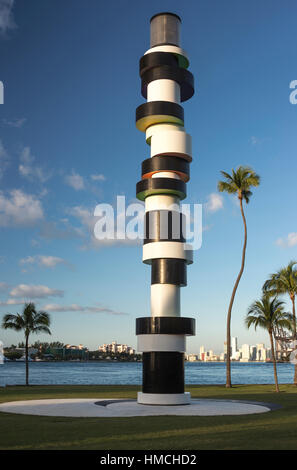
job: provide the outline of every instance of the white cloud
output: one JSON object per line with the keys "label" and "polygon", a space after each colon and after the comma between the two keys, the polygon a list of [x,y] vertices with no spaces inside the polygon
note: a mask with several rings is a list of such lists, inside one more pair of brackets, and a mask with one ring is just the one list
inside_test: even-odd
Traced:
{"label": "white cloud", "polygon": [[67,264],[67,262],[63,259],[59,257],[51,256],[47,256],[41,255],[37,257],[40,264],[46,267],[54,267],[58,264]]}
{"label": "white cloud", "polygon": [[29,264],[33,265],[34,264],[48,268],[53,268],[58,265],[62,264],[70,266],[70,265],[67,261],[62,258],[54,256],[36,255],[34,256],[29,256],[20,260],[20,264],[22,265]]}
{"label": "white cloud", "polygon": [[[94,234],[94,228],[99,216],[94,216],[94,212],[82,206],[75,206],[69,210],[69,214],[77,218],[85,229],[85,237],[89,240],[82,247],[82,249],[99,249],[99,248],[122,244],[131,245],[139,244],[143,241],[138,238],[127,237],[125,231],[120,230],[116,233],[116,220],[114,220],[113,215],[115,215],[115,218],[123,221],[125,218],[125,212],[123,212],[118,214],[106,215],[107,223],[110,222],[109,226],[115,228],[109,233],[106,227],[107,232],[106,237],[101,239],[96,238]],[[126,222],[129,220],[128,216]]]}
{"label": "white cloud", "polygon": [[66,305],[52,304],[48,304],[44,306],[43,305],[43,310],[50,312],[72,312],[95,313],[105,313],[113,315],[127,315],[129,314],[123,312],[117,311],[108,307],[102,306],[83,306],[76,304]]}
{"label": "white cloud", "polygon": [[19,305],[23,305],[25,302],[23,300],[17,299],[9,299],[6,301],[2,301],[0,302],[0,306]]}
{"label": "white cloud", "polygon": [[14,3],[14,0],[0,0],[0,33],[2,36],[6,34],[9,30],[13,29],[16,27],[12,11]]}
{"label": "white cloud", "polygon": [[261,144],[265,142],[268,139],[266,138],[260,138],[255,136],[251,136],[249,140],[249,142],[252,146],[256,146]]}
{"label": "white cloud", "polygon": [[206,204],[206,210],[209,212],[215,212],[223,208],[223,198],[220,194],[216,193],[212,193],[208,196],[208,200]]}
{"label": "white cloud", "polygon": [[16,189],[9,192],[10,196],[7,197],[0,191],[0,226],[31,226],[43,219],[44,215],[41,202],[33,195],[25,193],[21,190]]}
{"label": "white cloud", "polygon": [[3,145],[2,141],[0,139],[0,178],[2,178],[6,168],[8,164],[9,156],[7,152],[7,151]]}
{"label": "white cloud", "polygon": [[20,159],[19,171],[20,175],[32,181],[36,179],[43,183],[49,179],[51,175],[48,173],[45,174],[43,170],[39,167],[33,165],[35,158],[31,153],[30,147],[24,147],[21,152]]}
{"label": "white cloud", "polygon": [[296,245],[297,245],[297,232],[292,232],[288,234],[287,237],[277,239],[276,242],[277,245],[285,247],[292,247]]}
{"label": "white cloud", "polygon": [[0,291],[4,291],[8,290],[10,286],[5,282],[0,282]]}
{"label": "white cloud", "polygon": [[31,299],[36,298],[61,297],[64,295],[64,291],[56,289],[49,288],[48,286],[40,285],[32,285],[20,284],[13,288],[10,292],[10,296],[14,298],[27,298]]}
{"label": "white cloud", "polygon": [[18,118],[8,119],[4,118],[3,121],[4,124],[10,127],[19,128],[23,127],[23,126],[27,120],[26,118]]}
{"label": "white cloud", "polygon": [[85,236],[82,229],[75,227],[71,226],[68,221],[61,221],[63,225],[59,225],[55,222],[51,221],[49,222],[44,222],[41,227],[40,231],[40,235],[43,239],[54,240],[67,240],[79,238],[84,238]]}
{"label": "white cloud", "polygon": [[65,179],[66,183],[74,189],[76,190],[80,190],[84,189],[85,185],[84,184],[84,180],[82,176],[72,170],[72,172],[71,174],[66,176]]}
{"label": "white cloud", "polygon": [[255,136],[251,136],[249,142],[253,145],[257,145],[255,144],[259,143],[259,139]]}
{"label": "white cloud", "polygon": [[91,177],[92,180],[95,181],[105,181],[106,179],[104,175],[102,174],[92,174]]}
{"label": "white cloud", "polygon": [[76,206],[71,209],[70,213],[81,221],[81,223],[87,227],[90,232],[93,232],[95,223],[97,219],[94,216],[92,212],[85,208],[81,206]]}

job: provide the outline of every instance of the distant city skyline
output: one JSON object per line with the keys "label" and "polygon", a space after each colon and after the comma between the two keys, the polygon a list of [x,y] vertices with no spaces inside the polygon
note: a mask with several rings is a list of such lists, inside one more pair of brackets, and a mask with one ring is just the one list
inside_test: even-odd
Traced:
{"label": "distant city skyline", "polygon": [[[267,360],[272,360],[271,347],[266,347],[264,343],[258,343],[255,345],[246,344],[242,344],[241,347],[238,347],[238,337],[231,337],[231,360],[234,361],[246,362],[253,361],[259,361],[264,362]],[[224,350],[220,354],[216,354],[212,349],[207,349],[202,345],[199,349],[199,353],[193,353],[187,355],[187,360],[192,361],[200,360],[205,362],[224,361],[226,360],[227,348],[226,342],[224,342]],[[281,360],[281,350],[278,343],[276,343],[276,350],[277,358]]]}
{"label": "distant city skyline", "polygon": [[[267,332],[245,328],[244,319],[249,305],[260,296],[263,283],[270,274],[297,257],[296,188],[297,105],[290,102],[290,83],[297,79],[296,64],[292,58],[297,57],[296,30],[297,4],[292,0],[288,0],[286,9],[278,2],[252,0],[248,2],[211,0],[204,2],[189,1],[182,4],[176,0],[125,3],[110,1],[103,5],[97,0],[89,0],[86,8],[80,0],[71,0],[71,15],[68,2],[53,0],[23,2],[16,0],[7,17],[0,24],[1,72],[0,80],[4,85],[4,104],[0,104],[0,219],[1,239],[0,262],[0,316],[21,311],[24,301],[32,300],[51,315],[51,339],[44,335],[32,336],[29,341],[59,341],[75,344],[82,343],[92,350],[105,342],[110,343],[115,339],[136,349],[135,318],[150,315],[150,269],[140,262],[141,246],[128,240],[98,241],[93,237],[94,209],[98,203],[115,203],[117,195],[125,195],[127,203],[135,202],[135,182],[140,178],[139,165],[145,155],[149,155],[147,144],[133,122],[135,109],[139,104],[139,81],[137,64],[149,36],[148,19],[160,10],[176,12],[182,19],[182,42],[185,50],[191,50],[191,71],[197,79],[193,99],[184,104],[187,130],[192,136],[194,145],[187,202],[203,204],[203,239],[201,249],[194,253],[195,263],[189,269],[188,286],[182,294],[182,316],[195,317],[197,321],[196,336],[187,340],[187,352],[196,353],[202,345],[220,355],[226,336],[226,316],[232,288],[239,269],[242,244],[242,221],[236,199],[216,191],[221,170],[229,171],[239,165],[250,165],[261,177],[261,185],[256,189],[246,210],[248,237],[246,268],[236,296],[232,314],[232,336],[237,336],[242,344],[270,344]],[[0,329],[0,338],[6,346],[23,341],[23,334]],[[289,299],[284,297],[289,312],[291,308]]]}
{"label": "distant city skyline", "polygon": [[[246,361],[251,360],[259,360],[264,361],[267,359],[271,359],[271,348],[265,346],[265,343],[258,343],[254,345],[247,344],[243,344],[238,348],[238,337],[232,337],[232,349],[231,360],[238,360]],[[71,343],[64,343],[64,347],[72,349],[79,349],[97,350],[106,353],[122,353],[135,354],[137,351],[126,343],[120,343],[116,340],[114,340],[109,343],[104,343],[93,349],[91,349],[86,345],[81,344],[75,345]],[[225,360],[226,354],[226,342],[224,342],[223,352],[216,353],[212,348],[205,348],[204,344],[199,347],[199,352],[197,351],[186,354],[186,357],[194,356],[202,360],[221,360],[219,361]],[[276,346],[276,353],[280,351],[277,341]],[[36,343],[32,341],[29,345],[31,347]]]}

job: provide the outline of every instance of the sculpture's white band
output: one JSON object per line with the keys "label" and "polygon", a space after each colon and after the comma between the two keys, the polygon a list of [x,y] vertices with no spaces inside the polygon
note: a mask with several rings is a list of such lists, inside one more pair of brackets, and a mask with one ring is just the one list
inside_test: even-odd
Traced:
{"label": "sculpture's white band", "polygon": [[149,334],[145,335],[137,335],[137,350],[140,352],[176,352],[186,352],[186,337],[183,335],[177,335],[155,334]]}
{"label": "sculpture's white band", "polygon": [[177,130],[173,130],[167,131],[164,130],[163,132],[157,131],[154,134],[153,130],[150,142],[151,146],[151,157],[159,155],[171,155],[187,159],[187,160],[191,161],[192,157],[192,140],[190,135],[185,132]]}
{"label": "sculpture's white band", "polygon": [[193,264],[193,251],[190,245],[185,243],[177,242],[170,242],[164,241],[162,242],[154,242],[143,245],[143,262],[147,264],[151,264],[151,259],[162,258],[169,258],[182,259],[186,260],[187,264]]}
{"label": "sculpture's white band", "polygon": [[151,195],[145,199],[145,212],[157,210],[166,210],[179,211],[180,207],[180,200],[178,196],[168,195]]}
{"label": "sculpture's white band", "polygon": [[173,80],[167,79],[158,79],[160,80],[155,80],[149,83],[147,87],[147,101],[170,101],[175,103],[180,104],[180,85]]}
{"label": "sculpture's white band", "polygon": [[151,284],[151,316],[180,316],[180,287],[176,285],[172,284]]}

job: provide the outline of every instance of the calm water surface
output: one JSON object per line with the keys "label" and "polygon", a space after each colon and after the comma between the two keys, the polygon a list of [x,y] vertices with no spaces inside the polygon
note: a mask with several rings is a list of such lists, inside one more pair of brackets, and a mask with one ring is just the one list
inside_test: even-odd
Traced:
{"label": "calm water surface", "polygon": [[[29,364],[30,383],[38,385],[45,384],[117,384],[123,385],[130,384],[141,385],[142,375],[142,363],[92,362],[33,362]],[[274,382],[273,371],[273,365],[269,363],[232,363],[232,380],[234,384],[269,384]],[[186,363],[185,368],[186,384],[225,384],[225,363],[198,363]],[[7,362],[0,366],[0,381],[4,382],[8,385],[25,384],[25,363],[21,362]],[[279,381],[281,383],[292,383],[294,366],[289,363],[277,364]]]}

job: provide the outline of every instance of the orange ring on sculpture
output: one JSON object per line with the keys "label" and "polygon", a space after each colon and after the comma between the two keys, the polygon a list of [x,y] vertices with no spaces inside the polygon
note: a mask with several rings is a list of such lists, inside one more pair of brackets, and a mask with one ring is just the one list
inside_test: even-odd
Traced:
{"label": "orange ring on sculpture", "polygon": [[182,181],[187,182],[189,181],[189,175],[186,174],[179,171],[171,170],[156,170],[149,173],[147,173],[142,175],[142,179],[145,179],[152,178],[153,175],[157,173],[164,172],[170,172],[174,173],[178,175]]}

